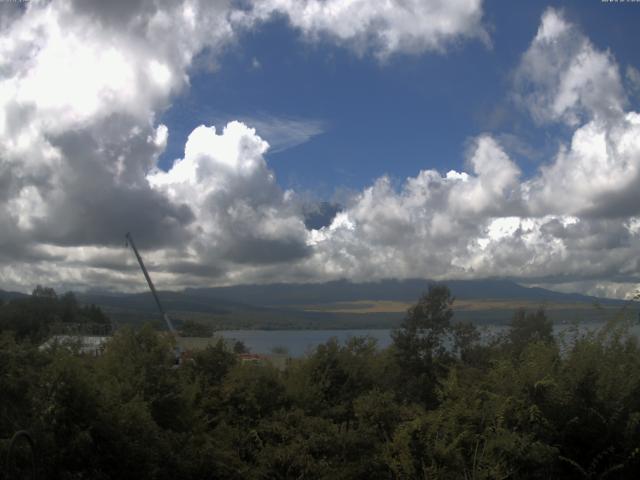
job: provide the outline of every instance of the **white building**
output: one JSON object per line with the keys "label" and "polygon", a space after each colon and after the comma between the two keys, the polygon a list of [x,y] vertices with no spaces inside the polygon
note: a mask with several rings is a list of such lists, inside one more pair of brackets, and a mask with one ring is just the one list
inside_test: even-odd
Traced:
{"label": "white building", "polygon": [[59,346],[65,347],[79,352],[80,353],[94,356],[98,356],[102,354],[106,343],[110,337],[106,336],[74,335],[53,335],[38,348],[41,350],[47,350]]}

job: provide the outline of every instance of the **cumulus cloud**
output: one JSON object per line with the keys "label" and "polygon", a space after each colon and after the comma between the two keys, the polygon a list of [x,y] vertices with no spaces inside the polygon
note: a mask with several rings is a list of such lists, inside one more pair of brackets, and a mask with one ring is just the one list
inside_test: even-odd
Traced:
{"label": "cumulus cloud", "polygon": [[[151,1],[127,2],[31,2],[3,17],[0,48],[0,217],[3,221],[0,239],[3,252],[13,252],[12,257],[4,260],[0,276],[7,286],[17,285],[21,271],[24,285],[45,270],[62,272],[61,259],[72,263],[82,246],[121,246],[123,232],[136,227],[143,242],[151,247],[167,246],[188,240],[190,233],[184,228],[195,220],[191,207],[179,200],[175,202],[152,189],[145,177],[165,147],[168,133],[165,126],[156,124],[156,114],[167,106],[171,96],[188,85],[186,70],[194,56],[204,48],[217,48],[232,39],[232,23],[228,3],[192,2],[164,4]],[[42,265],[33,265],[35,257],[42,260]],[[76,276],[67,271],[69,282]],[[68,249],[52,254],[60,246]]]}
{"label": "cumulus cloud", "polygon": [[362,52],[372,49],[378,57],[384,58],[395,52],[419,53],[426,51],[442,51],[453,42],[460,39],[478,38],[488,44],[489,37],[482,24],[482,0],[413,0],[372,2],[365,0],[265,0],[255,3],[252,14],[263,20],[277,14],[285,15],[293,26],[312,40],[324,36]]}
{"label": "cumulus cloud", "polygon": [[602,120],[619,117],[626,102],[626,97],[617,65],[610,52],[597,50],[589,40],[576,26],[568,22],[560,11],[549,8],[543,15],[538,31],[529,48],[523,56],[514,76],[516,87],[515,97],[520,104],[529,110],[535,120],[540,123],[560,121],[575,127],[587,118]]}
{"label": "cumulus cloud", "polygon": [[184,201],[191,207],[197,220],[190,228],[193,236],[191,244],[198,261],[217,264],[229,262],[255,264],[293,261],[307,254],[306,229],[292,198],[292,192],[284,192],[279,187],[272,172],[268,169],[263,156],[269,145],[252,129],[240,122],[231,122],[218,134],[215,127],[198,126],[190,135],[186,144],[184,158],[177,160],[168,172],[156,170],[147,177],[152,187],[174,201]]}
{"label": "cumulus cloud", "polygon": [[595,119],[577,129],[573,134],[570,145],[561,147],[553,162],[541,167],[539,175],[525,184],[526,198],[532,211],[537,214],[549,212],[586,216],[626,217],[640,215],[640,194],[637,187],[640,176],[640,113],[629,112],[610,122],[602,122]]}
{"label": "cumulus cloud", "polygon": [[[328,276],[343,274],[350,278],[372,278],[424,276],[434,278],[475,276],[470,261],[473,249],[484,234],[491,218],[517,208],[517,194],[519,170],[494,139],[483,135],[475,141],[468,162],[472,168],[472,173],[450,171],[444,176],[433,170],[421,171],[418,176],[407,179],[400,191],[396,191],[388,178],[382,178],[356,198],[351,205],[336,216],[331,225],[312,232],[312,240],[317,252],[313,269],[322,268]],[[492,274],[486,270],[479,275]]]}
{"label": "cumulus cloud", "polygon": [[523,184],[524,199],[533,215],[566,214],[590,217],[628,217],[640,214],[637,185],[640,177],[640,117],[637,112],[625,111],[627,100],[619,67],[611,52],[597,50],[577,27],[566,20],[561,12],[549,8],[543,15],[538,31],[515,72],[515,98],[539,122],[561,122],[574,127],[570,142],[561,146],[555,157],[540,168],[539,174]]}

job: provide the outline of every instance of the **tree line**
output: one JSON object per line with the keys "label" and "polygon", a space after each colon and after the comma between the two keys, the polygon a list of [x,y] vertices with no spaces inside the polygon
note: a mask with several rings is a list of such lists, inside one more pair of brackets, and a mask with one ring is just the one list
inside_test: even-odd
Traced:
{"label": "tree line", "polygon": [[[7,438],[14,432],[27,427],[34,438],[40,472],[43,478],[76,479],[140,478],[231,479],[454,479],[638,478],[640,471],[640,349],[623,315],[594,333],[575,329],[564,338],[556,338],[543,311],[516,311],[507,333],[485,341],[473,325],[453,321],[453,297],[446,286],[433,285],[407,313],[389,348],[379,349],[372,338],[353,338],[343,344],[331,339],[305,358],[294,359],[283,372],[266,364],[244,364],[222,339],[175,368],[172,338],[147,326],[137,330],[123,327],[114,334],[101,357],[78,356],[64,347],[41,352],[33,336],[10,322],[0,323],[0,437]],[[35,314],[25,307],[27,320]]]}
{"label": "tree line", "polygon": [[74,293],[67,292],[59,296],[53,288],[38,285],[29,296],[16,298],[5,301],[0,300],[0,332],[10,332],[18,342],[26,340],[36,344],[46,339],[53,333],[62,333],[75,330],[70,327],[85,327],[84,330],[89,330],[93,327],[106,327],[110,325],[110,319],[97,305],[80,305]]}

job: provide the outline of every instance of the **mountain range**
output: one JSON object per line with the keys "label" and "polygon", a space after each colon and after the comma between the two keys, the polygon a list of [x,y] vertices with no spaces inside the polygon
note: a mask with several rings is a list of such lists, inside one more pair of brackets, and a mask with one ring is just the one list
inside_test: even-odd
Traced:
{"label": "mountain range", "polygon": [[[433,282],[423,279],[409,279],[358,283],[342,280],[316,284],[287,283],[200,288],[188,288],[181,291],[158,291],[165,310],[177,320],[193,319],[207,323],[218,329],[359,328],[389,328],[399,324],[407,308],[418,300]],[[554,321],[601,320],[620,308],[637,309],[639,305],[624,300],[601,298],[575,293],[563,293],[536,287],[526,287],[509,280],[489,279],[485,280],[457,280],[445,282],[456,299],[454,304],[455,318],[480,323],[503,323],[509,320],[517,308],[535,309],[543,307]],[[100,305],[117,323],[139,323],[145,321],[158,321],[157,308],[150,292],[146,291],[138,293],[89,291],[76,294],[80,303]],[[0,299],[17,298],[25,294],[0,290]]]}

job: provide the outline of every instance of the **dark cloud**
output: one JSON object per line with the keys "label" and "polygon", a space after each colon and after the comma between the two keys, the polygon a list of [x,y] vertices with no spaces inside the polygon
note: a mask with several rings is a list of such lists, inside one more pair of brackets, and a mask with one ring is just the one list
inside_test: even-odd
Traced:
{"label": "dark cloud", "polygon": [[[188,241],[188,236],[185,227],[195,219],[193,213],[187,205],[174,203],[150,188],[144,176],[159,152],[158,146],[149,141],[152,131],[139,129],[139,133],[130,135],[113,135],[111,121],[118,121],[132,130],[131,123],[124,123],[121,118],[100,123],[97,127],[66,132],[50,139],[50,144],[60,152],[64,161],[51,180],[54,185],[39,191],[46,205],[46,215],[34,219],[33,239],[59,245],[120,245],[125,232],[132,231],[140,241],[150,247],[156,247]],[[101,135],[107,129],[106,142]]]}
{"label": "dark cloud", "polygon": [[249,233],[239,242],[233,243],[223,247],[224,257],[230,261],[242,264],[255,264],[259,265],[263,264],[280,263],[295,261],[311,255],[312,251],[309,247],[296,238],[285,238],[273,239],[257,237]]}
{"label": "dark cloud", "polygon": [[197,281],[216,279],[222,276],[226,271],[224,267],[219,263],[213,264],[204,262],[199,260],[200,261],[177,261],[171,262],[166,265],[159,267],[162,271],[175,274],[185,275],[199,277]]}

